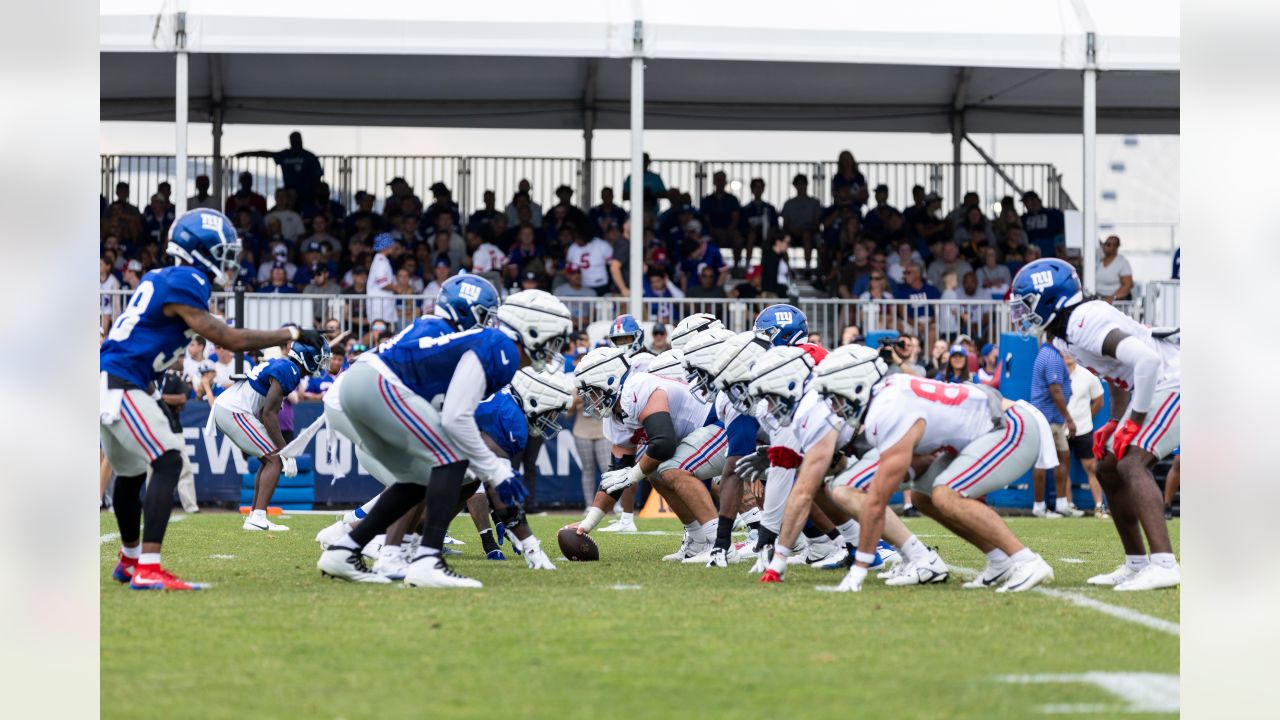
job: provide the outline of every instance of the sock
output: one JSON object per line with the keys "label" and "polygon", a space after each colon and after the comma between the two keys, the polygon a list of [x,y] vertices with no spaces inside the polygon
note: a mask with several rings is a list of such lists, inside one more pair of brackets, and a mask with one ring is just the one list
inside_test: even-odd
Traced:
{"label": "sock", "polygon": [[924,560],[928,555],[929,549],[913,534],[903,545],[900,550],[901,554],[907,561]]}
{"label": "sock", "polygon": [[758,533],[760,531],[761,525],[760,521],[756,520],[748,523],[747,526],[749,529],[754,530]]}
{"label": "sock", "polygon": [[718,520],[716,531],[715,548],[727,551],[732,544],[733,520],[722,516]]}
{"label": "sock", "polygon": [[758,552],[767,546],[773,545],[777,538],[777,532],[773,531],[766,527],[761,526],[758,533],[755,551]]}
{"label": "sock", "polygon": [[267,518],[265,509],[253,509],[250,514],[250,518],[256,520],[266,520]]}
{"label": "sock", "polygon": [[1152,553],[1150,557],[1150,562],[1159,567],[1166,569],[1174,569],[1177,565],[1176,559],[1172,553]]}
{"label": "sock", "polygon": [[714,542],[718,536],[719,519],[718,517],[705,524],[702,524],[699,529],[705,542]]}
{"label": "sock", "polygon": [[140,557],[141,551],[141,546],[136,544],[133,548],[122,546],[120,552],[123,557],[136,560]]}
{"label": "sock", "polygon": [[993,564],[997,564],[1005,562],[1009,560],[1009,556],[1003,551],[998,548],[996,548],[986,553],[989,562]]}
{"label": "sock", "polygon": [[349,532],[350,544],[342,543],[343,548],[362,548],[380,534],[384,533],[388,527],[421,501],[426,489],[422,485],[407,483],[396,483],[387,488],[383,494],[383,498],[358,526]]}
{"label": "sock", "polygon": [[161,554],[157,552],[158,553],[140,553],[139,560],[140,565],[161,565]]}
{"label": "sock", "polygon": [[904,502],[903,504],[904,510],[908,508],[912,508],[913,504],[909,496],[910,495],[904,495]]}
{"label": "sock", "polygon": [[623,511],[620,513],[619,522],[624,524],[633,523],[633,513]]}
{"label": "sock", "polygon": [[1131,570],[1138,571],[1144,568],[1149,562],[1149,561],[1146,555],[1126,555],[1125,565]]}
{"label": "sock", "polygon": [[1069,504],[1066,498],[1060,497],[1056,499],[1055,507],[1057,512],[1061,514],[1067,514],[1069,511]]}
{"label": "sock", "polygon": [[345,513],[344,514],[342,520],[348,524],[352,524],[359,520],[363,520],[376,505],[381,495],[381,494],[375,496],[361,506]]}
{"label": "sock", "polygon": [[834,543],[840,543],[842,539],[841,533],[838,528],[832,528],[831,530],[827,531],[826,536],[829,539]]}
{"label": "sock", "polygon": [[860,526],[856,520],[851,519],[837,526],[839,534],[846,544],[852,544],[856,545],[859,541],[860,531]]}
{"label": "sock", "polygon": [[465,472],[468,464],[465,460],[437,467],[432,471],[429,486],[424,490],[427,502],[426,508],[425,527],[420,546],[441,549],[451,520],[457,515],[457,504],[464,481]]}
{"label": "sock", "polygon": [[494,532],[492,528],[486,528],[479,533],[483,548],[486,554],[495,550],[499,549],[494,537]]}
{"label": "sock", "polygon": [[1042,501],[1037,502],[1033,502],[1033,513],[1043,513],[1046,509],[1046,503]]}
{"label": "sock", "polygon": [[1013,555],[1009,558],[1016,564],[1020,564],[1031,560],[1035,558],[1035,553],[1028,548],[1024,548]]}
{"label": "sock", "polygon": [[779,557],[784,559],[788,557],[792,554],[792,549],[779,545],[774,546],[774,557]]}

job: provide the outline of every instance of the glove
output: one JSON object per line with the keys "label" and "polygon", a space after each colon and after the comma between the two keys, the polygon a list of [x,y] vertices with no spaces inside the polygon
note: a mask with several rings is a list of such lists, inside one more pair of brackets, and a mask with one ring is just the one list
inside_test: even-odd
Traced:
{"label": "glove", "polygon": [[299,329],[299,342],[310,346],[318,350],[323,347],[326,341],[322,334],[318,331],[313,329]]}
{"label": "glove", "polygon": [[496,484],[493,488],[497,493],[500,500],[505,504],[510,506],[521,505],[528,495],[528,491],[518,474],[512,474],[509,478]]}
{"label": "glove", "polygon": [[1113,451],[1116,456],[1117,460],[1122,459],[1130,443],[1137,437],[1141,430],[1141,426],[1131,420],[1127,420],[1114,431],[1112,438],[1112,443]]}
{"label": "glove", "polygon": [[766,545],[758,551],[756,562],[748,573],[751,574],[760,574],[765,572],[768,568],[773,555],[773,545]]}
{"label": "glove", "polygon": [[740,458],[735,465],[735,472],[742,478],[745,483],[753,483],[759,481],[763,481],[769,461],[766,453],[759,450]]}
{"label": "glove", "polygon": [[611,470],[601,474],[600,490],[608,494],[620,491],[636,483],[638,479],[634,479],[632,468],[620,468],[622,469]]}
{"label": "glove", "polygon": [[1112,419],[1103,426],[1094,431],[1092,452],[1095,459],[1100,460],[1104,457],[1107,451],[1107,442],[1116,430],[1118,425],[1118,420]]}
{"label": "glove", "polygon": [[851,568],[846,576],[836,588],[836,591],[843,592],[860,592],[868,572],[868,569],[856,565]]}
{"label": "glove", "polygon": [[546,553],[542,552],[540,546],[540,542],[535,536],[531,536],[523,542],[524,556],[528,568],[532,570],[556,570],[555,566],[550,560]]}
{"label": "glove", "polygon": [[294,478],[297,474],[297,466],[296,459],[292,457],[282,457],[283,468],[282,473],[287,478]]}

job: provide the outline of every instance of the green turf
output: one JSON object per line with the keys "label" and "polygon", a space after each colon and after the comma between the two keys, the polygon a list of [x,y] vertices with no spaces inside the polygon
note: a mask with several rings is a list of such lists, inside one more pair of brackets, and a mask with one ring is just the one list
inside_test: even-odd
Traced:
{"label": "green turf", "polygon": [[[718,571],[658,561],[680,543],[675,521],[640,521],[641,530],[670,530],[670,536],[596,534],[604,559],[598,563],[559,562],[557,572],[531,572],[518,557],[504,563],[484,561],[468,519],[456,520],[451,532],[468,543],[454,567],[486,583],[479,591],[414,590],[397,585],[358,586],[323,578],[316,570],[315,531],[332,521],[329,516],[293,516],[289,533],[248,534],[233,514],[203,514],[171,526],[165,563],[186,579],[215,583],[207,592],[172,594],[132,592],[109,580],[117,545],[101,544],[102,713],[105,718],[433,718],[740,717],[979,718],[1032,716],[1049,704],[1099,704],[1098,718],[1124,707],[1116,697],[1084,684],[1010,685],[995,680],[1004,674],[1105,672],[1179,673],[1179,638],[1041,595],[962,590],[958,576],[942,586],[891,589],[874,580],[858,595],[815,593],[813,585],[837,583],[842,573],[793,568],[782,586],[760,586],[742,564]],[[1056,567],[1055,586],[1177,623],[1179,591],[1129,594],[1083,586],[1086,576],[1112,569],[1120,556],[1112,523],[1085,518],[1076,520],[1010,519],[1014,531]],[[981,568],[981,555],[927,519],[908,524],[953,565]],[[559,560],[554,531],[568,519],[552,516],[532,520],[553,560]],[[102,515],[102,533],[115,531],[112,517]]]}

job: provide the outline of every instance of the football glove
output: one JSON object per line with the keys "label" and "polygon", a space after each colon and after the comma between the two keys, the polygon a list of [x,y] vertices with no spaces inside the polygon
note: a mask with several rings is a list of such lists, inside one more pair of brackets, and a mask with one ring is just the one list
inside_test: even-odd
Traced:
{"label": "football glove", "polygon": [[1118,461],[1122,459],[1130,444],[1141,432],[1141,426],[1131,420],[1126,419],[1115,431],[1112,437],[1112,447]]}
{"label": "football glove", "polygon": [[746,483],[762,482],[765,478],[765,473],[769,464],[767,453],[758,450],[748,455],[742,456],[735,465],[735,471],[742,479]]}
{"label": "football glove", "polygon": [[550,560],[546,553],[541,550],[540,542],[535,536],[531,536],[523,542],[524,557],[528,568],[532,570],[556,570],[556,566]]}
{"label": "football glove", "polygon": [[521,479],[520,475],[513,473],[510,477],[496,484],[493,488],[497,493],[499,499],[506,505],[521,505],[528,496],[528,492]]}
{"label": "football glove", "polygon": [[607,471],[601,474],[600,490],[608,494],[612,494],[623,490],[628,487],[637,483],[639,479],[633,468],[621,468],[614,470]]}
{"label": "football glove", "polygon": [[283,466],[282,473],[286,478],[294,478],[297,474],[297,463],[295,458],[291,457],[283,457],[281,458]]}
{"label": "football glove", "polygon": [[1112,419],[1103,426],[1094,431],[1092,452],[1095,459],[1100,461],[1104,457],[1107,451],[1107,442],[1116,431],[1118,424],[1118,420]]}

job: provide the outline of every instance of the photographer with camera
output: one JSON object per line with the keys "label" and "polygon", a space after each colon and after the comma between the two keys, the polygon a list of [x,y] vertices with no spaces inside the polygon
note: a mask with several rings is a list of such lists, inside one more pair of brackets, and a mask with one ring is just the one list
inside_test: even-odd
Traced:
{"label": "photographer with camera", "polygon": [[902,373],[910,375],[925,376],[924,368],[919,365],[916,359],[919,354],[919,346],[918,341],[913,335],[902,335],[896,338],[881,338],[879,345],[880,358],[888,365],[888,374]]}

